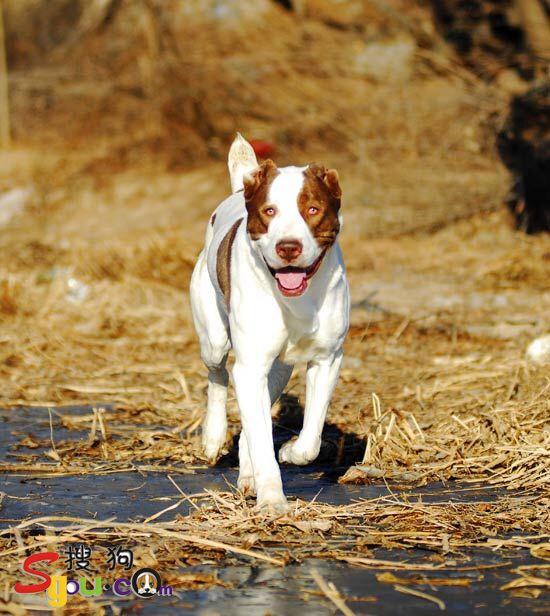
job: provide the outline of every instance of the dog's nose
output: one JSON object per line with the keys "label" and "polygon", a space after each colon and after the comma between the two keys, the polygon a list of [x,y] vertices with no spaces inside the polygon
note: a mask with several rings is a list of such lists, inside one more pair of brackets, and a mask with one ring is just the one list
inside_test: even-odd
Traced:
{"label": "dog's nose", "polygon": [[279,257],[284,260],[289,262],[295,260],[302,252],[303,248],[302,244],[299,240],[293,239],[287,239],[279,241],[276,245],[276,251]]}

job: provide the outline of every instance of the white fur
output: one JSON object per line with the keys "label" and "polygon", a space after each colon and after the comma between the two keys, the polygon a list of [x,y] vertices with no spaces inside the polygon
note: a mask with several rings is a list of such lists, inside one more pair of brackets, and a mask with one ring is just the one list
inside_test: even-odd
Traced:
{"label": "white fur", "polygon": [[252,147],[238,132],[237,136],[231,146],[228,157],[228,166],[230,177],[232,192],[234,193],[243,188],[243,176],[258,166],[256,156]]}
{"label": "white fur", "polygon": [[[256,491],[258,507],[274,512],[285,512],[288,507],[283,491],[280,472],[274,452],[270,408],[286,386],[296,361],[307,362],[306,402],[303,428],[298,438],[285,444],[279,454],[279,461],[305,465],[317,457],[321,442],[321,434],[331,396],[337,379],[342,356],[342,345],[348,328],[349,292],[341,251],[337,243],[329,249],[303,295],[296,297],[282,296],[264,261],[276,268],[285,266],[275,251],[275,244],[282,239],[293,238],[302,241],[304,251],[293,265],[308,267],[322,252],[298,210],[296,198],[302,188],[304,168],[288,167],[282,169],[272,185],[267,199],[277,210],[265,235],[253,242],[246,231],[246,209],[242,193],[233,194],[217,207],[214,228],[208,224],[205,246],[198,259],[191,281],[191,303],[196,328],[200,341],[202,358],[209,370],[208,405],[203,430],[203,446],[208,457],[214,461],[225,443],[227,423],[225,411],[228,377],[225,364],[229,348],[233,348],[235,359],[232,374],[243,427],[239,445],[239,488],[244,491]],[[229,312],[217,281],[216,262],[218,245],[238,218],[244,218],[238,229],[233,246],[231,264],[231,296]],[[232,184],[239,185],[243,179],[232,176]]]}

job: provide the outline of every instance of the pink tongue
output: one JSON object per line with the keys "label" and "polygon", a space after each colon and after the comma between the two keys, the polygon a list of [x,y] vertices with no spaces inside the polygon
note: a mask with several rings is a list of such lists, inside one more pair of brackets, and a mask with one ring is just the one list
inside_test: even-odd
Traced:
{"label": "pink tongue", "polygon": [[277,272],[275,275],[277,280],[283,288],[291,290],[299,288],[306,276],[306,272],[291,272],[285,273]]}

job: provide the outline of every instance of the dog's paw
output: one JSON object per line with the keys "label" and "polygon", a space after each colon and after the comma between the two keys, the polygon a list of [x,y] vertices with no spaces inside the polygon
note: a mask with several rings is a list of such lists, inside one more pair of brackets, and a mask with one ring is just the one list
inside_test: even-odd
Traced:
{"label": "dog's paw", "polygon": [[257,510],[264,515],[270,517],[283,515],[289,512],[290,507],[286,499],[283,494],[282,498],[275,500],[260,500],[258,499],[256,507]]}
{"label": "dog's paw", "polygon": [[226,435],[225,431],[212,434],[213,433],[209,431],[203,433],[202,442],[203,452],[210,463],[215,463],[221,455],[226,439]]}
{"label": "dog's paw", "polygon": [[283,444],[279,452],[279,463],[289,463],[297,465],[306,465],[316,459],[319,453],[320,447],[320,442],[307,447],[303,447],[298,438],[295,437]]}
{"label": "dog's paw", "polygon": [[253,476],[249,475],[250,476],[243,476],[239,475],[237,483],[238,490],[245,495],[255,495],[256,493],[255,482]]}
{"label": "dog's paw", "polygon": [[282,515],[288,512],[290,507],[279,483],[279,486],[268,486],[259,487],[258,491],[256,509],[267,516],[277,516]]}

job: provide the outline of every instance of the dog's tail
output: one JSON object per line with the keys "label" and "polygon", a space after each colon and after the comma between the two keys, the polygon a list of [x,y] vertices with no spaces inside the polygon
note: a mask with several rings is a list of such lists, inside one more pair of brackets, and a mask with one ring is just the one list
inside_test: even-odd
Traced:
{"label": "dog's tail", "polygon": [[234,193],[243,188],[243,176],[257,167],[258,163],[252,146],[244,139],[240,133],[238,133],[230,148],[228,156],[228,166],[230,177],[232,192]]}

